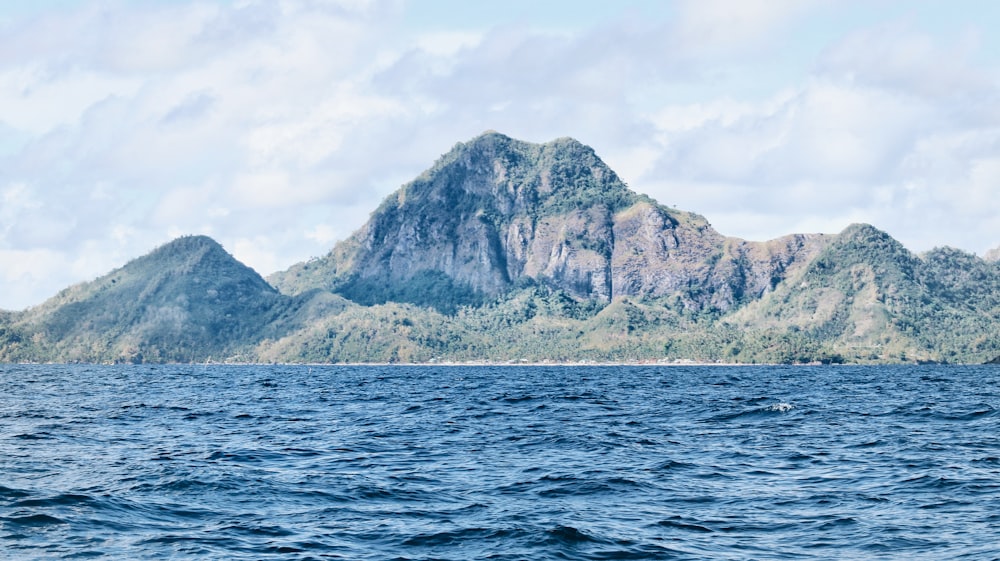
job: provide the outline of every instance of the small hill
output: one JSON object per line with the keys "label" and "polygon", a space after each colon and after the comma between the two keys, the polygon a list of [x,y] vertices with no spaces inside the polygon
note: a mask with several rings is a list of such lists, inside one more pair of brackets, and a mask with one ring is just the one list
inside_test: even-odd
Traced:
{"label": "small hill", "polygon": [[997,325],[1000,318],[1000,263],[986,261],[966,252],[951,248],[937,248],[922,256],[918,279],[925,290],[919,300],[905,310],[901,315],[917,338],[927,347],[939,349],[943,360],[951,362],[981,362],[1000,353],[1000,330]]}
{"label": "small hill", "polygon": [[897,314],[915,301],[921,292],[916,271],[920,267],[919,260],[888,235],[868,225],[857,224],[849,227],[835,238],[800,274],[757,302],[736,313],[733,318],[746,329],[792,332],[801,340],[817,342],[828,349],[830,354],[845,354],[858,361],[906,358],[906,352],[914,353],[918,346],[899,330]]}
{"label": "small hill", "polygon": [[251,347],[291,303],[289,298],[280,294],[251,269],[236,260],[212,239],[204,236],[190,236],[177,239],[93,281],[68,288],[46,302],[19,315],[12,326],[20,333],[30,333],[34,359],[89,362],[194,361],[230,358]]}
{"label": "small hill", "polygon": [[889,235],[869,225],[854,224],[837,236],[802,272],[760,300],[735,313],[732,318],[746,330],[792,333],[797,340],[810,342],[813,355],[823,358],[833,357],[852,362],[979,362],[994,349],[1000,350],[1000,339],[991,327],[999,316],[1000,278],[997,267],[969,254],[948,248],[936,249],[923,256],[914,255]]}

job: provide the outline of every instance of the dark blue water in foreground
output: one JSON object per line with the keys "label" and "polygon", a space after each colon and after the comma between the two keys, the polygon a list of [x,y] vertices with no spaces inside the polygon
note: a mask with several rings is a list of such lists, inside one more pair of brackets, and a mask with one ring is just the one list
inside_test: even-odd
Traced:
{"label": "dark blue water in foreground", "polygon": [[0,558],[424,559],[1000,559],[1000,367],[488,367],[0,366]]}

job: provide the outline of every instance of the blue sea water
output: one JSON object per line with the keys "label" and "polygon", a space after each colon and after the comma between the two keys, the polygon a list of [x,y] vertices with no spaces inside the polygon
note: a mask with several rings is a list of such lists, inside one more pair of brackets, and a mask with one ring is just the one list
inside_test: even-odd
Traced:
{"label": "blue sea water", "polygon": [[0,366],[0,557],[14,559],[395,559],[399,560],[710,559],[1000,559],[1000,368],[944,366],[856,367],[583,367],[19,366]]}

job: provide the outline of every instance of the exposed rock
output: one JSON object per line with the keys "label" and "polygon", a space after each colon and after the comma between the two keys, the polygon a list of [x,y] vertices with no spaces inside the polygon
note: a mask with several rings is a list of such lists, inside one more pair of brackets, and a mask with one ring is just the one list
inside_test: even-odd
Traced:
{"label": "exposed rock", "polygon": [[751,242],[719,235],[702,216],[667,208],[629,190],[586,146],[567,138],[536,146],[489,132],[448,152],[428,171],[387,198],[365,226],[323,258],[300,264],[272,277],[285,294],[279,293],[208,237],[182,237],[91,282],[70,287],[42,305],[22,312],[0,312],[0,361],[154,361],[254,360],[295,362],[481,360],[691,360],[729,362],[983,363],[999,361],[1000,266],[953,248],[937,248],[917,257],[886,233],[866,224],[852,225],[837,235],[792,235],[765,242]]}
{"label": "exposed rock", "polygon": [[[631,191],[587,146],[566,138],[539,145],[515,140],[491,131],[453,149],[425,173],[386,199],[364,227],[322,259],[296,266],[269,279],[284,292],[294,294],[314,288],[333,290],[364,304],[400,300],[446,309],[496,296],[526,282],[541,283],[579,298],[608,302],[616,297],[679,298],[688,307],[723,311],[764,294],[823,247],[826,236],[791,236],[762,244],[723,237],[701,216],[669,209]],[[432,299],[420,286],[424,282],[446,283],[453,300]]]}

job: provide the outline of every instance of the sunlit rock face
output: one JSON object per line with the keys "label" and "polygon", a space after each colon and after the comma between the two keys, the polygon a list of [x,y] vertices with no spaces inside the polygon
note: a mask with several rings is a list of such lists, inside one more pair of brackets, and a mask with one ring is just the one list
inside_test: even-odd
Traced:
{"label": "sunlit rock face", "polygon": [[293,294],[316,288],[331,289],[364,303],[400,300],[435,305],[424,296],[423,284],[446,283],[450,294],[468,295],[469,301],[493,297],[527,282],[562,290],[576,298],[609,301],[617,297],[677,297],[690,307],[726,310],[769,291],[792,270],[812,256],[826,243],[823,236],[793,236],[759,244],[721,236],[701,216],[668,208],[632,191],[590,148],[568,137],[541,144],[518,141],[492,131],[457,145],[420,176],[387,198],[363,227],[321,260],[299,265],[270,279],[284,292]]}

